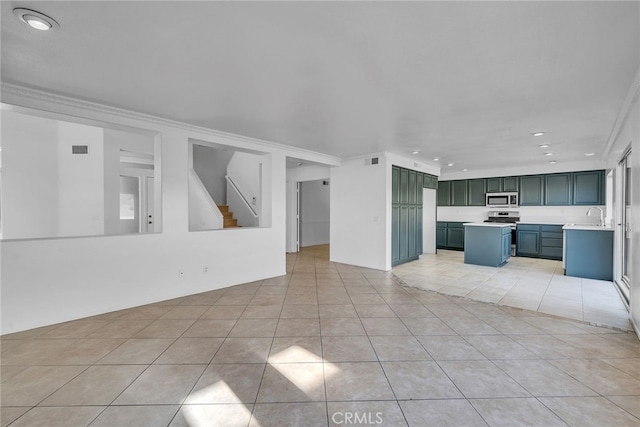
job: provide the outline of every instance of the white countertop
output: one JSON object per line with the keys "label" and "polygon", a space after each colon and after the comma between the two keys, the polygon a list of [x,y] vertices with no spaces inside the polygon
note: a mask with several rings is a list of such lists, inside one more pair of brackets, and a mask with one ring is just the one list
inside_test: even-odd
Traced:
{"label": "white countertop", "polygon": [[578,230],[601,231],[612,231],[615,229],[611,226],[601,226],[594,224],[566,224],[563,226],[563,230]]}
{"label": "white countertop", "polygon": [[473,226],[492,227],[511,227],[512,224],[506,223],[490,223],[478,222],[474,222],[472,223],[465,223],[462,225],[467,226]]}
{"label": "white countertop", "polygon": [[527,225],[525,224],[538,225],[565,225],[565,223],[561,222],[536,221],[517,221],[516,224],[520,224]]}

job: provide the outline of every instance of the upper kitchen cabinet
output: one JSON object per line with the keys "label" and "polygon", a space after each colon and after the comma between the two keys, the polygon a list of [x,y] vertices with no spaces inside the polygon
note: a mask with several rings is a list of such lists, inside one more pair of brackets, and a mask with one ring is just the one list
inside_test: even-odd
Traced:
{"label": "upper kitchen cabinet", "polygon": [[518,192],[519,190],[520,178],[518,177],[505,177],[501,179],[503,184],[502,187],[502,191],[507,192]]}
{"label": "upper kitchen cabinet", "polygon": [[437,176],[432,175],[428,174],[424,174],[423,181],[423,186],[424,188],[437,189],[438,187],[438,180]]}
{"label": "upper kitchen cabinet", "polygon": [[451,206],[451,185],[452,181],[442,181],[438,183],[437,194],[437,206]]}
{"label": "upper kitchen cabinet", "polygon": [[452,182],[451,187],[451,206],[467,206],[467,200],[468,190],[467,186],[468,180],[457,180]]}
{"label": "upper kitchen cabinet", "polygon": [[469,179],[468,182],[468,206],[485,206],[486,202],[485,198],[486,188],[486,179]]}
{"label": "upper kitchen cabinet", "polygon": [[605,191],[604,187],[605,183],[604,170],[595,170],[597,171],[574,172],[573,175],[573,205],[604,205]]}
{"label": "upper kitchen cabinet", "polygon": [[544,195],[545,205],[571,205],[572,193],[571,189],[572,179],[572,173],[560,173],[558,174],[550,174],[544,176],[544,182],[545,186]]}
{"label": "upper kitchen cabinet", "polygon": [[503,183],[503,179],[501,178],[487,178],[486,181],[486,192],[493,193],[498,192],[502,192]]}
{"label": "upper kitchen cabinet", "polygon": [[497,192],[519,192],[519,184],[520,180],[519,177],[499,177],[497,178],[486,178],[486,192],[492,193]]}
{"label": "upper kitchen cabinet", "polygon": [[520,206],[555,206],[578,205],[601,205],[605,203],[605,170],[595,170],[593,171],[570,172],[522,176],[481,178],[438,182],[438,206],[485,206],[485,193],[506,192],[518,192]]}
{"label": "upper kitchen cabinet", "polygon": [[522,176],[520,179],[520,183],[519,204],[523,206],[538,206],[543,204],[544,187],[543,186],[543,175],[532,175],[530,176]]}

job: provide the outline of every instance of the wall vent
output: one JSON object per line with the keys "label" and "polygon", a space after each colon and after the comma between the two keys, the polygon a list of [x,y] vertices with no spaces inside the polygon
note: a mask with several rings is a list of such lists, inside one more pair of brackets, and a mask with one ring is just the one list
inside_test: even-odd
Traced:
{"label": "wall vent", "polygon": [[375,165],[379,164],[379,159],[378,157],[374,157],[369,159],[365,159],[365,165]]}
{"label": "wall vent", "polygon": [[72,154],[88,154],[88,146],[86,145],[72,145]]}

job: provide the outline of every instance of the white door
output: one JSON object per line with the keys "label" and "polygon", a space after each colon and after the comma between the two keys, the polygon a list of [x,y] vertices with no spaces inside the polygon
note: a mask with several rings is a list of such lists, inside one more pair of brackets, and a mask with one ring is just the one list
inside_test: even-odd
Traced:
{"label": "white door", "polygon": [[154,199],[155,201],[154,182],[154,177],[146,177],[146,193],[145,197],[146,201],[145,210],[145,214],[143,218],[146,218],[143,225],[143,229],[147,232],[151,233],[155,231],[155,217],[154,219],[155,208]]}

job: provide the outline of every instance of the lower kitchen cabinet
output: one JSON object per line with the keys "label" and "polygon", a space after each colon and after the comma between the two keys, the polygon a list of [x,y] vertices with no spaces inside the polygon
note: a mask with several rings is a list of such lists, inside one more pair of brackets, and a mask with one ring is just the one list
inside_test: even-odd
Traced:
{"label": "lower kitchen cabinet", "polygon": [[566,244],[565,275],[570,276],[602,280],[612,281],[613,275],[613,232],[611,229],[591,230],[584,230],[566,229]]}
{"label": "lower kitchen cabinet", "polygon": [[463,222],[437,222],[436,231],[436,248],[443,249],[464,250],[465,232]]}
{"label": "lower kitchen cabinet", "polygon": [[549,259],[556,260],[562,260],[563,240],[563,234],[562,225],[536,224],[518,224],[516,232],[516,255],[522,257],[528,257]]}

